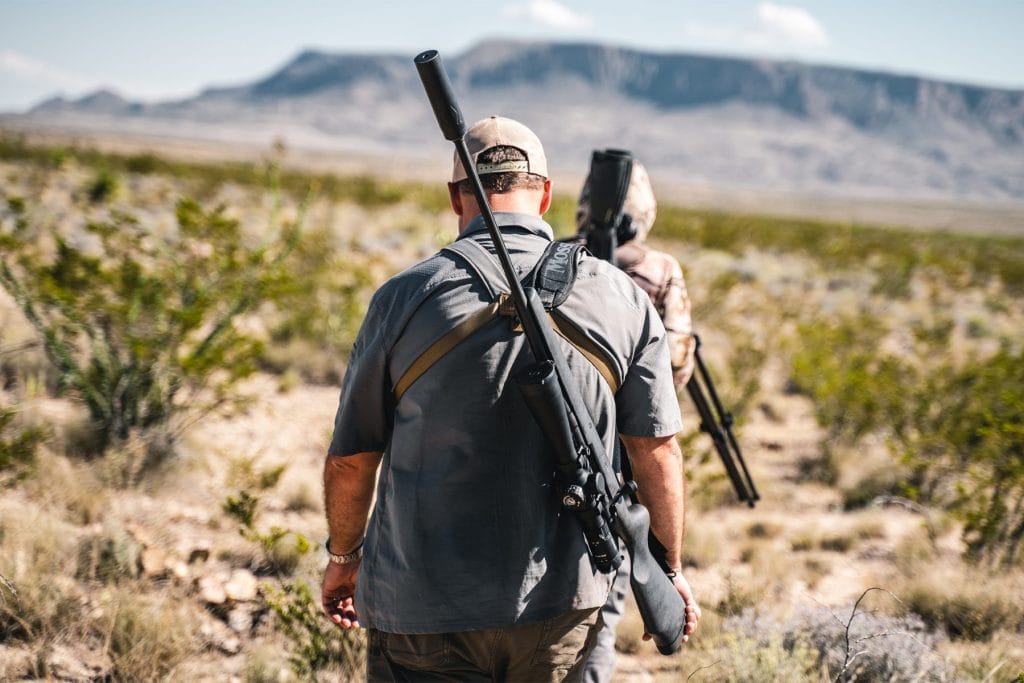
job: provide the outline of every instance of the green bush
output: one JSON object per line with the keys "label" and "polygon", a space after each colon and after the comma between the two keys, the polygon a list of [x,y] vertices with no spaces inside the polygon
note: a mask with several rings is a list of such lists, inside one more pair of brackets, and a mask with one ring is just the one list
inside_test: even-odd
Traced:
{"label": "green bush", "polygon": [[[807,323],[798,327],[798,345],[792,360],[792,382],[812,398],[819,423],[826,428],[825,453],[836,443],[853,444],[868,434],[882,434],[892,455],[909,469],[905,473],[894,470],[880,473],[878,478],[867,477],[845,493],[847,506],[860,506],[879,491],[902,494],[947,507],[963,521],[968,557],[1008,566],[1019,563],[1024,536],[1024,352],[1006,347],[989,358],[977,359],[956,367],[949,362],[934,366],[905,361],[878,351],[885,332],[873,318],[865,317],[836,322]],[[939,356],[948,343],[953,327],[949,320],[941,320],[930,326],[917,326],[911,330],[922,354]]]}
{"label": "green bush", "polygon": [[344,631],[325,618],[318,600],[314,599],[312,591],[306,582],[297,581],[276,589],[272,587],[268,592],[267,602],[275,616],[279,628],[290,640],[289,662],[293,671],[302,679],[316,680],[316,674],[324,669],[339,667],[345,679],[356,679],[364,669],[367,645],[365,631],[361,630]]}
{"label": "green bush", "polygon": [[898,359],[880,355],[877,348],[885,332],[875,319],[865,315],[852,320],[811,322],[799,325],[797,331],[798,348],[792,359],[792,379],[794,386],[814,399],[817,422],[827,429],[826,443],[853,442],[864,435],[881,427],[899,428],[906,399],[905,391],[912,370]]}
{"label": "green bush", "polygon": [[[30,227],[21,215],[14,230],[0,236],[4,257],[0,265],[0,284],[9,292],[42,339],[48,356],[59,371],[62,386],[71,389],[86,403],[97,437],[96,449],[101,453],[112,442],[126,440],[133,429],[147,430],[167,426],[172,416],[186,409],[201,413],[230,401],[234,385],[255,370],[262,343],[236,326],[241,316],[284,290],[291,275],[289,258],[299,235],[299,224],[273,225],[267,243],[252,245],[236,220],[228,218],[223,207],[208,210],[185,198],[177,204],[177,235],[164,240],[127,214],[115,214],[109,221],[89,223],[84,231],[99,245],[91,250],[53,228]],[[49,242],[56,246],[52,255],[40,246]]]}
{"label": "green bush", "polygon": [[260,547],[264,560],[262,570],[271,572],[276,578],[276,584],[264,584],[264,593],[268,606],[274,614],[280,630],[289,640],[289,662],[293,672],[303,680],[317,680],[318,672],[340,666],[347,678],[354,678],[365,666],[366,646],[365,631],[343,631],[325,618],[318,600],[314,600],[312,590],[307,582],[301,579],[286,580],[282,577],[293,573],[301,558],[313,550],[313,544],[303,535],[275,526],[266,531],[259,530],[255,524],[258,516],[259,499],[243,489],[237,496],[228,496],[223,506],[224,512],[241,523],[240,534]]}
{"label": "green bush", "polygon": [[868,263],[876,273],[876,293],[900,297],[907,295],[912,277],[923,269],[936,269],[945,279],[981,285],[997,277],[1011,294],[1020,295],[1024,290],[1024,238],[926,232],[887,226],[876,226],[736,213],[664,205],[659,207],[657,235],[663,239],[677,239],[739,255],[752,248],[776,252],[807,254],[829,269],[859,268]]}
{"label": "green bush", "polygon": [[109,201],[115,196],[120,186],[120,180],[118,176],[108,168],[100,168],[93,180],[87,185],[86,193],[91,203],[97,204]]}
{"label": "green bush", "polygon": [[1017,564],[1021,559],[1021,547],[1024,542],[1024,352],[1004,349],[990,359],[973,362],[960,369],[942,368],[922,382],[911,413],[913,429],[901,434],[900,440],[908,461],[924,474],[929,485],[923,491],[933,499],[948,504],[963,522],[969,557],[1007,566]]}

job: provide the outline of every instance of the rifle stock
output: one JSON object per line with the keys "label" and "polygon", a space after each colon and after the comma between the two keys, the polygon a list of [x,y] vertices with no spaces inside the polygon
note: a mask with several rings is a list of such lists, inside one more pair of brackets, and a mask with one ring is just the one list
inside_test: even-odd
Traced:
{"label": "rifle stock", "polygon": [[672,654],[680,647],[686,621],[684,602],[671,579],[664,573],[647,544],[650,523],[648,511],[618,490],[618,478],[612,469],[602,441],[577,387],[574,383],[563,353],[536,291],[521,287],[464,140],[466,127],[438,53],[432,49],[417,56],[414,62],[444,137],[453,142],[468,177],[510,289],[512,299],[536,363],[517,375],[516,381],[533,415],[556,454],[556,468],[563,486],[563,505],[575,511],[584,531],[594,564],[602,571],[613,571],[621,562],[611,528],[621,537],[632,559],[631,583],[647,633],[651,634],[661,654]]}

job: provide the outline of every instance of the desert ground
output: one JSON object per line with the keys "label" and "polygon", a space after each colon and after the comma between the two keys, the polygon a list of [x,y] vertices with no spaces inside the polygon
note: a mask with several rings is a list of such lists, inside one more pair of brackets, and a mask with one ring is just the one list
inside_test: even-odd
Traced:
{"label": "desert ground", "polygon": [[[687,397],[680,396],[688,489],[685,571],[705,613],[697,634],[677,655],[663,657],[646,641],[634,608],[618,630],[618,681],[1009,681],[1024,676],[1024,567],[1013,543],[1024,497],[1022,454],[1021,346],[1024,341],[1024,214],[1000,207],[860,206],[851,200],[774,202],[775,214],[750,197],[738,198],[668,190],[651,241],[682,261],[704,355],[724,401],[737,415],[737,437],[762,499],[752,508],[739,504]],[[358,679],[361,639],[341,637],[315,610],[324,526],[320,477],[348,349],[373,287],[454,238],[454,225],[436,191],[385,169],[284,150],[239,151],[179,142],[77,138],[51,132],[23,137],[8,131],[0,166],[0,233],[4,260],[50,322],[61,315],[26,275],[58,258],[63,243],[103,262],[96,225],[128,226],[157,243],[182,235],[182,196],[240,226],[242,245],[272,243],[278,227],[302,224],[301,245],[280,258],[307,286],[259,283],[266,295],[229,320],[237,343],[257,341],[235,376],[177,368],[184,386],[200,378],[193,394],[177,394],[166,422],[133,428],[97,448],[82,381],[65,376],[10,286],[0,291],[0,416],[0,510],[0,680],[206,680],[269,681]],[[97,343],[73,318],[55,329],[82,358],[95,358]],[[263,172],[276,163],[317,191],[309,201]],[[557,202],[551,221],[562,235],[571,230],[573,191]],[[187,352],[210,327],[200,324],[178,341]],[[84,276],[65,285],[86,298],[90,281]],[[977,520],[1005,508],[992,530]],[[239,176],[225,161],[256,170]],[[117,347],[128,358],[142,342]]]}

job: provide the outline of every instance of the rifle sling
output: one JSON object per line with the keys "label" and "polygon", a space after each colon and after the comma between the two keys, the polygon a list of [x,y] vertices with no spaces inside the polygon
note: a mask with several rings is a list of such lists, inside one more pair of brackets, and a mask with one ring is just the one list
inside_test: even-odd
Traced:
{"label": "rifle sling", "polygon": [[[514,316],[515,312],[508,293],[500,291],[491,303],[466,318],[434,342],[412,362],[392,388],[397,400],[432,366],[460,343],[499,316]],[[573,323],[557,310],[547,313],[553,329],[595,367],[614,393],[619,389],[619,383],[613,364],[602,349],[594,343]],[[486,268],[480,268],[472,254],[475,250],[486,251],[474,240],[461,240],[445,249],[462,257],[491,293],[495,292],[495,284]],[[559,303],[564,299],[572,285],[571,280],[565,285],[564,296],[553,296]],[[543,265],[551,253],[550,248],[540,260],[538,267],[544,270]]]}

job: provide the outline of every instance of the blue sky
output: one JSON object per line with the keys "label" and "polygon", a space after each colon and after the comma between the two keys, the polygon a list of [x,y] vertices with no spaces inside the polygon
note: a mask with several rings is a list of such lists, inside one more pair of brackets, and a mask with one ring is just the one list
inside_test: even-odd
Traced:
{"label": "blue sky", "polygon": [[1024,0],[681,0],[658,2],[647,0],[507,0],[332,1],[198,0],[0,0],[0,111],[21,110],[53,94],[79,95],[99,87],[110,87],[131,98],[150,100],[192,95],[204,87],[245,82],[273,71],[304,47],[413,54],[429,47],[453,54],[489,37],[589,40],[662,51],[683,51],[778,58],[865,67],[1024,90]]}

